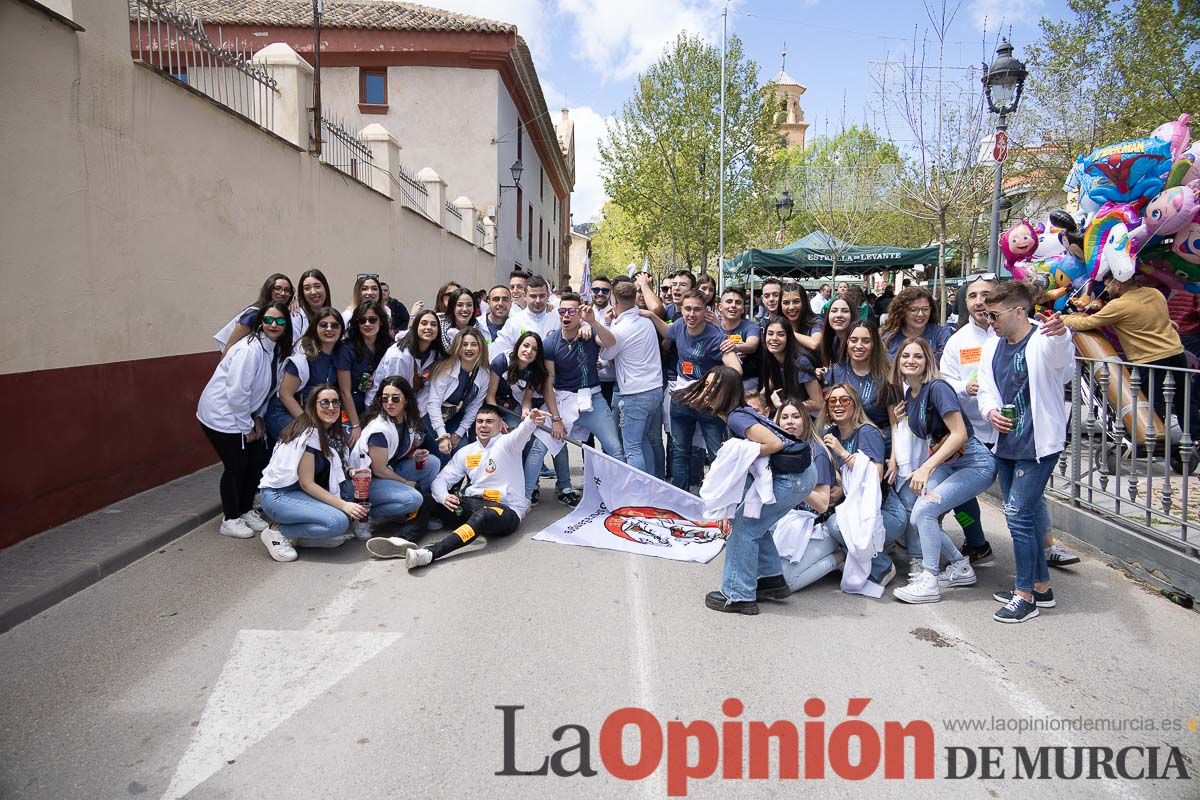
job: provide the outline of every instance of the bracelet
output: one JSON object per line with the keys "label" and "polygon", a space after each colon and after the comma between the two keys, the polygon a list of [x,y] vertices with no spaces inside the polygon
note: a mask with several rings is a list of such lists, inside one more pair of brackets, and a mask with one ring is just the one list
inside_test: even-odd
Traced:
{"label": "bracelet", "polygon": [[551,418],[553,422],[560,422],[562,421],[562,417],[560,416],[554,416]]}

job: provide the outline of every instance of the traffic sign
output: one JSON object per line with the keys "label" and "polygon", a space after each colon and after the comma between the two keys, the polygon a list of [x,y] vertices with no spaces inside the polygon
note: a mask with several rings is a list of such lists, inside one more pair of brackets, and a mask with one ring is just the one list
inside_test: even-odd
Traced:
{"label": "traffic sign", "polygon": [[997,131],[995,135],[993,151],[993,158],[998,163],[1002,163],[1007,159],[1009,141],[1006,131]]}

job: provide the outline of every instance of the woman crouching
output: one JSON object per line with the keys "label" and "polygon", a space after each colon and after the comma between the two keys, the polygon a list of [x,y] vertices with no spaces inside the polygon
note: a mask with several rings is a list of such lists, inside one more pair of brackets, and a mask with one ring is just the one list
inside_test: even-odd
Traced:
{"label": "woman crouching", "polygon": [[265,529],[260,536],[272,558],[280,562],[294,561],[297,557],[296,546],[332,546],[342,542],[351,520],[364,520],[369,512],[364,506],[341,499],[341,484],[347,480],[340,453],[345,451],[346,442],[340,421],[342,406],[340,394],[333,385],[325,384],[315,388],[309,395],[302,414],[284,429],[260,483],[263,510],[279,527]]}
{"label": "woman crouching", "polygon": [[771,529],[787,512],[807,498],[814,488],[816,477],[809,444],[788,434],[774,422],[746,404],[740,372],[720,365],[711,369],[703,380],[673,394],[677,402],[700,412],[712,414],[725,421],[732,436],[757,444],[761,455],[770,457],[775,503],[763,507],[757,520],[744,515],[744,503],[738,505],[727,542],[721,590],[707,593],[705,600],[707,608],[730,613],[758,614],[758,592],[788,591],[782,574],[780,557],[772,537]]}

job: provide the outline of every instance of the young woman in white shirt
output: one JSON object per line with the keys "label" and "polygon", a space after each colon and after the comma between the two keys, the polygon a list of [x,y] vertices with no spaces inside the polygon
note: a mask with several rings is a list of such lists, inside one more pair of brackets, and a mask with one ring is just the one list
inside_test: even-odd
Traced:
{"label": "young woman in white shirt", "polygon": [[222,346],[222,354],[227,353],[233,344],[249,335],[262,309],[269,303],[274,302],[281,303],[289,309],[294,333],[297,338],[306,330],[307,326],[300,323],[301,312],[292,312],[291,307],[295,294],[291,280],[283,273],[275,273],[268,277],[262,286],[255,302],[244,309],[219,332],[214,337]]}
{"label": "young woman in white shirt", "polygon": [[268,443],[273,444],[287,425],[302,414],[304,404],[313,387],[322,384],[337,384],[337,374],[334,360],[337,350],[341,345],[344,332],[344,324],[340,313],[330,306],[317,312],[306,333],[300,337],[296,352],[291,355],[283,365],[279,391],[270,399],[265,416]]}
{"label": "young woman in white shirt", "polygon": [[448,350],[458,332],[471,328],[479,329],[476,320],[476,301],[470,289],[460,288],[449,295],[447,299],[447,309],[441,332],[443,347]]}
{"label": "young woman in white shirt", "polygon": [[301,274],[299,282],[298,306],[307,319],[301,335],[306,332],[309,324],[316,319],[317,314],[324,308],[333,306],[329,285],[326,277],[320,269],[312,268]]}
{"label": "young woman in white shirt", "polygon": [[283,431],[260,483],[263,509],[278,527],[263,530],[260,537],[272,559],[286,563],[297,559],[296,544],[342,542],[351,520],[365,520],[368,508],[342,498],[342,485],[348,481],[343,462],[346,443],[340,420],[342,402],[338,390],[331,385],[325,384],[314,388],[306,402],[304,412]]}
{"label": "young woman in white shirt", "polygon": [[219,533],[236,538],[249,538],[266,527],[265,521],[252,509],[255,490],[268,456],[264,441],[265,425],[262,415],[269,398],[277,387],[278,375],[282,363],[291,352],[292,323],[287,304],[269,300],[258,313],[250,329],[250,335],[237,341],[219,362],[215,371],[200,397],[197,413],[202,428],[225,467],[219,483],[224,517]]}
{"label": "young woman in white shirt", "polygon": [[413,311],[409,328],[399,340],[388,348],[376,369],[372,385],[366,397],[367,404],[373,403],[384,377],[397,376],[403,377],[415,391],[422,416],[427,413],[428,395],[428,383],[433,366],[440,360],[446,357],[446,350],[442,345],[439,319],[434,311],[421,308]]}
{"label": "young woman in white shirt", "polygon": [[482,332],[475,328],[469,328],[456,334],[447,357],[435,365],[431,373],[429,401],[426,416],[427,448],[446,456],[451,455],[463,445],[476,414],[485,401],[489,382],[488,346]]}

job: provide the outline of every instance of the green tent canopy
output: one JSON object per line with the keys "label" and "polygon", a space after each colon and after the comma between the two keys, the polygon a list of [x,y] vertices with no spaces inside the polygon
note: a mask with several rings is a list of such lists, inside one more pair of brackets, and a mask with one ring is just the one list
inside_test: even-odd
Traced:
{"label": "green tent canopy", "polygon": [[[725,261],[726,271],[740,274],[813,277],[829,275],[834,266],[835,251],[825,248],[804,246],[811,243],[814,235],[809,236],[778,249],[751,249]],[[938,247],[910,248],[883,246],[849,246],[836,253],[837,274],[866,274],[905,266],[937,264]],[[950,249],[947,248],[946,258],[950,259]]]}

